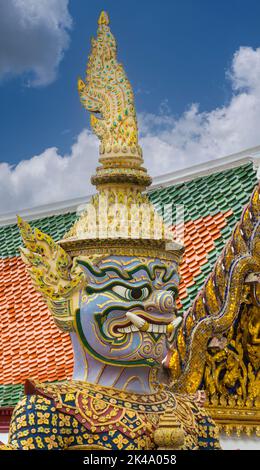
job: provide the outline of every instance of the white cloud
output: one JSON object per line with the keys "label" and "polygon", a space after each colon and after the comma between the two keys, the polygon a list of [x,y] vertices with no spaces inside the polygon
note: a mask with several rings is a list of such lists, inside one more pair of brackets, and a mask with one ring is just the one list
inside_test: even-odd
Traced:
{"label": "white cloud", "polygon": [[[139,120],[141,135],[141,144],[143,148],[146,165],[151,175],[158,175],[201,162],[230,154],[260,144],[260,48],[256,49],[242,47],[235,53],[229,75],[233,91],[232,98],[227,105],[215,109],[210,112],[200,112],[198,104],[192,104],[188,110],[178,119],[169,114],[165,115],[141,114]],[[69,155],[60,156],[56,148],[48,149],[40,155],[19,163],[16,167],[12,168],[7,164],[0,165],[0,211],[5,212],[80,196],[88,194],[93,191],[90,181],[90,176],[95,172],[98,156],[98,145],[97,140],[89,131],[84,130],[80,134]]]}
{"label": "white cloud", "polygon": [[12,167],[6,163],[0,164],[0,212],[15,211],[23,208],[27,208],[62,200],[68,199],[92,193],[93,189],[90,182],[90,175],[94,174],[97,165],[98,145],[97,139],[87,130],[83,130],[78,137],[76,143],[72,146],[70,154],[61,156],[56,148],[49,148],[39,155],[27,160],[21,161],[16,167]]}
{"label": "white cloud", "polygon": [[198,104],[192,104],[189,108],[180,118],[176,119],[170,115],[160,116],[149,115],[145,114],[141,116],[141,129],[143,129],[142,143],[144,154],[153,175],[174,171],[175,169],[193,165],[200,162],[224,156],[260,144],[260,48],[254,50],[249,47],[241,47],[234,55],[231,69],[228,75],[231,82],[233,93],[231,100],[226,106],[220,107],[208,112],[200,112]]}
{"label": "white cloud", "polygon": [[72,20],[68,10],[68,0],[1,0],[0,13],[0,78],[5,78],[20,75],[25,76],[29,85],[34,86],[42,86],[51,83],[56,77],[58,66],[69,43],[69,37],[68,32],[72,25]]}

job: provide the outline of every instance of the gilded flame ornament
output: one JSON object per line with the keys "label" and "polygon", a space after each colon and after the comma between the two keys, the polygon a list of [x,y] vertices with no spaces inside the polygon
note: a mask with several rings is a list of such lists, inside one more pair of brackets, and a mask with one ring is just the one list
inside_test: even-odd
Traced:
{"label": "gilded flame ornament", "polygon": [[92,39],[92,48],[87,67],[85,83],[82,79],[78,79],[78,89],[81,102],[85,109],[91,112],[90,124],[94,132],[100,140],[100,162],[103,166],[97,169],[97,173],[92,179],[93,183],[98,185],[115,181],[131,181],[144,187],[151,183],[151,179],[147,174],[145,169],[141,167],[143,162],[141,149],[138,143],[138,132],[133,90],[122,65],[117,62],[117,47],[115,39],[109,28],[109,19],[107,13],[102,12],[98,21],[97,39]]}

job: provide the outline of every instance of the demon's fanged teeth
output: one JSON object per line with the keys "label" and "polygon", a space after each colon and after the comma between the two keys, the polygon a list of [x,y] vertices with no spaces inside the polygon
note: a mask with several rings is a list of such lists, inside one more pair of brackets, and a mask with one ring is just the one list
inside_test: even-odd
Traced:
{"label": "demon's fanged teeth", "polygon": [[126,327],[118,328],[118,331],[121,333],[129,333],[133,332],[142,331],[151,332],[159,334],[166,334],[166,330],[167,326],[165,325],[150,324],[146,322],[145,322],[148,326],[146,330],[145,330],[142,328],[138,328],[134,325],[130,325]]}
{"label": "demon's fanged teeth", "polygon": [[162,334],[166,334],[167,330],[167,325],[165,325],[153,324],[149,323],[135,314],[131,312],[126,312],[126,316],[129,321],[131,321],[132,325],[126,327],[118,328],[118,331],[124,333],[129,333],[139,331],[144,331]]}
{"label": "demon's fanged teeth", "polygon": [[168,340],[171,341],[175,335],[176,329],[182,321],[181,317],[176,318],[168,325],[153,324],[146,321],[142,318],[132,312],[127,312],[126,315],[127,319],[133,324],[121,328],[117,328],[120,333],[129,333],[133,332],[142,331],[157,333],[162,334],[167,334]]}
{"label": "demon's fanged teeth", "polygon": [[143,331],[147,331],[148,327],[149,327],[149,323],[135,314],[131,312],[127,312],[126,315],[126,316],[137,329]]}
{"label": "demon's fanged teeth", "polygon": [[118,331],[121,333],[128,333],[140,331],[139,328],[138,328],[134,325],[128,325],[130,326],[119,328],[118,327]]}

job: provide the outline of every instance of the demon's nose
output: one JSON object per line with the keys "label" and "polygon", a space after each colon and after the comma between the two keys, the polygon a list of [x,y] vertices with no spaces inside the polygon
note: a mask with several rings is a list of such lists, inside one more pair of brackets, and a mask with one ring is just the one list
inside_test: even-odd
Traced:
{"label": "demon's nose", "polygon": [[156,291],[152,293],[152,295],[143,304],[144,310],[148,312],[159,312],[163,313],[172,312],[175,308],[175,301],[173,296],[171,292],[167,291]]}

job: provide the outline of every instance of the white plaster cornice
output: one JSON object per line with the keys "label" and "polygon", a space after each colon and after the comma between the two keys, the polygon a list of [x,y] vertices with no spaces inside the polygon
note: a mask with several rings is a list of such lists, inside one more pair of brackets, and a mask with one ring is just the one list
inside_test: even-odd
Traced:
{"label": "white plaster cornice", "polygon": [[161,188],[191,180],[211,174],[216,173],[240,166],[252,162],[256,171],[260,165],[260,146],[256,147],[250,148],[238,153],[232,154],[231,155],[201,163],[196,165],[159,176],[153,178],[153,183],[149,191],[150,191],[156,188]]}
{"label": "white plaster cornice", "polygon": [[12,212],[0,215],[0,226],[11,225],[16,223],[18,213],[24,220],[30,221],[35,220],[40,218],[49,217],[55,215],[70,213],[78,211],[90,200],[91,196],[83,196],[83,197],[62,201],[57,202],[50,204],[35,207],[30,209],[18,210],[17,213]]}

